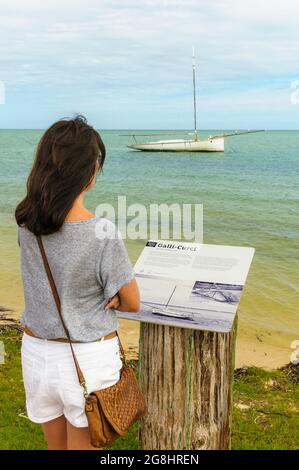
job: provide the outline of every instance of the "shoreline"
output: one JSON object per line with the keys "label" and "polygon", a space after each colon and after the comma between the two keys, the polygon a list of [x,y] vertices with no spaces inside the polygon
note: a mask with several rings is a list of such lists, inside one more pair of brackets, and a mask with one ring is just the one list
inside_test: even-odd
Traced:
{"label": "shoreline", "polygon": [[[275,344],[275,340],[272,342],[268,340],[255,339],[256,335],[255,333],[248,335],[244,334],[243,328],[238,328],[237,334],[235,356],[235,368],[252,367],[250,366],[259,367],[268,370],[278,369],[287,365],[290,361],[290,356],[292,352],[292,348]],[[119,319],[120,325],[120,335],[124,348],[132,358],[138,357],[139,323],[132,320]]]}
{"label": "shoreline", "polygon": [[[242,325],[237,332],[235,356],[235,369],[247,367],[259,367],[268,370],[280,369],[290,363],[290,357],[292,349],[277,343],[275,345],[275,339],[267,335],[262,339],[263,333],[258,334],[254,332],[249,333],[244,331],[244,326]],[[126,353],[128,359],[138,360],[139,336],[139,322],[125,319],[119,318],[119,329],[121,341]],[[19,319],[20,313],[0,307],[0,335],[1,333],[1,327],[13,327],[20,328],[21,326]]]}

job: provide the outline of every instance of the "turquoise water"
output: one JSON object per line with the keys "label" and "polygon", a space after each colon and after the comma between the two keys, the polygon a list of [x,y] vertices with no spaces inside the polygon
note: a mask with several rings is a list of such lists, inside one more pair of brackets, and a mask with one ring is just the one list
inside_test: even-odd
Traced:
{"label": "turquoise water", "polygon": [[[92,211],[101,202],[117,203],[117,195],[126,195],[128,204],[138,202],[147,206],[151,203],[202,203],[204,207],[204,242],[255,247],[256,252],[240,308],[240,319],[247,328],[261,329],[281,335],[285,334],[295,339],[299,337],[298,235],[299,207],[299,131],[277,131],[227,138],[225,153],[144,153],[125,148],[131,138],[119,136],[120,131],[106,131],[101,133],[107,148],[107,157],[103,174],[99,177],[95,187],[87,196],[87,205]],[[1,233],[0,249],[1,259],[1,303],[18,309],[22,301],[21,288],[17,264],[18,258],[15,241],[16,234],[13,213],[16,204],[24,195],[26,178],[31,165],[35,146],[43,131],[31,130],[0,130],[0,171],[1,195],[0,199]],[[143,247],[144,241],[128,241],[127,245],[133,262]],[[184,134],[177,132],[177,138],[185,138]],[[202,136],[211,134],[203,131]]]}

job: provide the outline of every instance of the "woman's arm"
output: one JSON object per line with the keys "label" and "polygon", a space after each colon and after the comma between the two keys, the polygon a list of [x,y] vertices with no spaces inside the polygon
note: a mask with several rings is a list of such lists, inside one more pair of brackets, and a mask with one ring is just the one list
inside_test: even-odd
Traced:
{"label": "woman's arm", "polygon": [[104,309],[110,309],[108,308],[116,309],[120,311],[137,313],[140,308],[140,296],[138,287],[137,283],[134,278],[131,282],[121,287],[117,294],[113,298],[109,300]]}

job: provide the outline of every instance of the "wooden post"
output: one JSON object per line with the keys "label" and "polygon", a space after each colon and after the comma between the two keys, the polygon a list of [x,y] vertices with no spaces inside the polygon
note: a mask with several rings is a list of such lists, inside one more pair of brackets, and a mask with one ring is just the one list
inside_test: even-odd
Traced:
{"label": "wooden post", "polygon": [[234,365],[234,356],[237,319],[231,333],[220,333],[187,329],[147,323],[140,323],[139,364],[139,375],[141,387],[147,401],[148,413],[141,421],[140,434],[140,447],[145,450],[175,450],[192,449],[196,450],[215,449],[230,449],[230,443],[232,404],[232,389]]}

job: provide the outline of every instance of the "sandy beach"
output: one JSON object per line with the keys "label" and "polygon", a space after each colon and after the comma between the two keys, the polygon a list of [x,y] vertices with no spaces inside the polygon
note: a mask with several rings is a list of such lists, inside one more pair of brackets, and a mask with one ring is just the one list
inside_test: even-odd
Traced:
{"label": "sandy beach", "polygon": [[[235,367],[254,366],[261,367],[269,370],[281,367],[290,362],[290,355],[292,350],[288,347],[280,345],[277,337],[273,338],[266,333],[261,333],[254,335],[254,332],[247,334],[243,331],[243,325],[239,325],[239,330],[237,336],[236,346]],[[125,349],[128,353],[128,356],[136,358],[138,354],[139,328],[139,322],[122,319],[120,319],[120,331],[121,339]]]}
{"label": "sandy beach", "polygon": [[[235,366],[237,368],[247,366],[255,366],[264,368],[269,370],[279,368],[290,362],[290,357],[292,350],[290,347],[293,338],[290,334],[289,340],[284,336],[277,334],[272,334],[268,331],[248,330],[242,319],[238,318],[238,328],[236,345]],[[119,318],[120,327],[119,332],[122,343],[128,358],[138,359],[140,322],[123,319]],[[9,311],[3,313],[4,320],[0,321],[0,324],[10,323],[4,319],[9,318],[18,320],[20,316],[20,311]]]}

